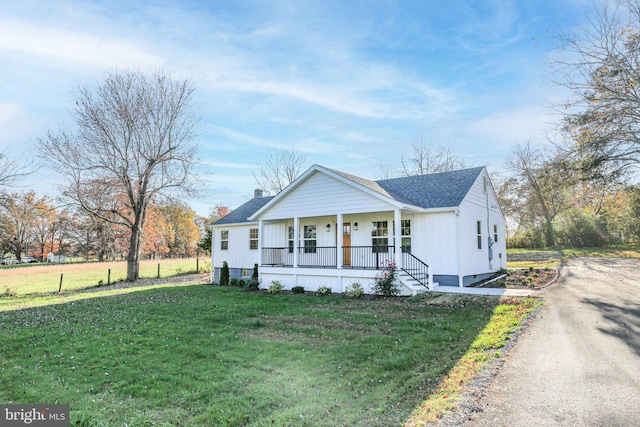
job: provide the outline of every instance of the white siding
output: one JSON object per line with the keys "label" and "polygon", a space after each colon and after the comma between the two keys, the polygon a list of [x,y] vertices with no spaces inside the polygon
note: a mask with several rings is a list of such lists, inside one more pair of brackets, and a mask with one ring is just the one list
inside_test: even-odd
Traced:
{"label": "white siding", "polygon": [[[505,222],[494,192],[490,184],[488,176],[485,170],[479,177],[463,202],[460,209],[461,232],[460,236],[461,244],[460,252],[461,264],[460,268],[462,276],[494,272],[506,266]],[[498,242],[493,245],[493,260],[489,261],[488,238],[494,236],[493,225],[498,225]],[[481,221],[481,229],[482,249],[478,249],[477,240],[477,221]],[[487,178],[487,192],[484,191],[483,176]]]}
{"label": "white siding", "polygon": [[[253,228],[259,228],[257,223],[230,226],[217,226],[213,228],[213,252],[212,256],[213,262],[212,268],[221,268],[223,261],[227,261],[229,268],[252,268],[255,263],[259,263],[259,250],[249,250],[249,230]],[[228,245],[228,250],[221,250],[221,230],[228,230],[229,234]]]}
{"label": "white siding", "polygon": [[311,217],[329,215],[366,212],[388,211],[393,208],[390,204],[354,187],[322,173],[317,172],[263,214],[261,218],[265,220],[269,220],[299,217]]}
{"label": "white siding", "polygon": [[412,222],[412,250],[413,254],[429,265],[430,273],[437,275],[458,275],[458,262],[457,257],[458,251],[456,227],[456,213],[452,211],[451,212],[429,213],[427,214],[415,215]]}

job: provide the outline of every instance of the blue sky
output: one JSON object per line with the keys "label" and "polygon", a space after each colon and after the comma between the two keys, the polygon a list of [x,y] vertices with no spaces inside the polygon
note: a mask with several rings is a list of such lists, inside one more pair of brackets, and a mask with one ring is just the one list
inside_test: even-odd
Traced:
{"label": "blue sky", "polygon": [[[68,111],[76,85],[92,85],[114,69],[154,70],[160,67],[176,77],[190,79],[196,86],[196,111],[203,117],[199,141],[205,190],[203,196],[189,202],[201,215],[218,203],[234,208],[252,196],[255,185],[252,174],[265,154],[282,147],[306,153],[310,165],[315,163],[375,180],[380,163],[396,164],[418,139],[452,148],[471,165],[487,165],[492,172],[501,169],[512,144],[530,139],[542,141],[557,116],[546,106],[567,96],[544,77],[549,72],[548,58],[556,47],[551,35],[584,22],[590,0],[547,0],[353,1],[245,1],[152,1],[0,0],[0,150],[14,157],[25,155],[34,139],[68,121]],[[57,179],[52,172],[43,170],[26,185],[37,185],[39,192],[55,195],[47,182]]]}

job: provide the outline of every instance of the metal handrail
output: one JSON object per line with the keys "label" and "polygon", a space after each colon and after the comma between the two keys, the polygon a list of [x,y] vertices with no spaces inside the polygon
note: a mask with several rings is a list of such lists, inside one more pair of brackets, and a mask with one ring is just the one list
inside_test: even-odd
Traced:
{"label": "metal handrail", "polygon": [[403,257],[402,270],[411,277],[423,286],[428,288],[429,280],[428,265],[418,258],[411,254],[409,250],[402,248]]}

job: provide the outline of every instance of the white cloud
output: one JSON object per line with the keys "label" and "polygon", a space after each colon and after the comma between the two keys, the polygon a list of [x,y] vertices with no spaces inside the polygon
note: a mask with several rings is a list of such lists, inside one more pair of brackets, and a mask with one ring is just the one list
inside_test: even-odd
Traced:
{"label": "white cloud", "polygon": [[133,41],[126,38],[104,37],[39,25],[38,26],[18,21],[11,22],[5,21],[0,23],[0,50],[27,55],[33,55],[65,63],[70,61],[75,65],[81,64],[92,67],[103,68],[112,68],[116,66],[131,67],[147,69],[152,68],[157,68],[164,62],[160,56],[147,52]]}

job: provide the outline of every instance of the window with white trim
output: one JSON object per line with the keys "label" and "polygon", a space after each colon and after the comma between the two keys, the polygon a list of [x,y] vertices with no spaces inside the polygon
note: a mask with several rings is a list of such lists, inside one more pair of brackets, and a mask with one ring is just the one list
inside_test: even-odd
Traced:
{"label": "window with white trim", "polygon": [[401,220],[401,245],[404,250],[410,253],[411,251],[411,220]]}
{"label": "window with white trim", "polygon": [[481,221],[477,221],[477,247],[478,249],[482,249],[482,223]]}
{"label": "window with white trim", "polygon": [[242,268],[241,271],[241,277],[243,278],[247,278],[251,277],[252,271],[254,270],[246,268]]}
{"label": "window with white trim", "polygon": [[388,236],[388,221],[373,221],[372,224],[372,253],[384,253],[388,252],[389,241]]}
{"label": "window with white trim", "polygon": [[289,253],[293,253],[294,249],[294,228],[293,226],[289,226],[288,229],[288,245]]}
{"label": "window with white trim", "polygon": [[493,229],[494,227],[494,243],[497,243],[498,241],[498,225],[494,224]]}
{"label": "window with white trim", "polygon": [[305,225],[304,228],[303,237],[304,249],[304,253],[316,253],[316,225]]}
{"label": "window with white trim", "polygon": [[258,229],[256,228],[254,229],[250,229],[249,244],[250,242],[250,250],[257,250],[258,248]]}
{"label": "window with white trim", "polygon": [[228,246],[229,232],[228,230],[221,230],[221,234],[220,249],[223,250],[228,250]]}

